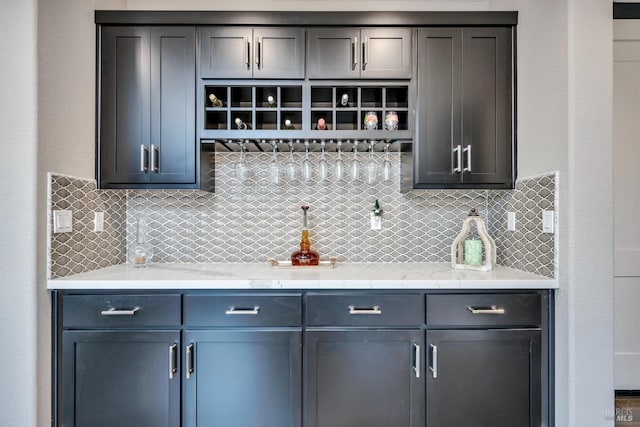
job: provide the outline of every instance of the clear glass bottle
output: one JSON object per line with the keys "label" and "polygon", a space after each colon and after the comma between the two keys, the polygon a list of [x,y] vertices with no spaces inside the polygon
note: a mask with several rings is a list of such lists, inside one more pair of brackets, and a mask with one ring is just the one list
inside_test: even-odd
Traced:
{"label": "clear glass bottle", "polygon": [[318,252],[311,249],[311,245],[309,239],[309,235],[307,215],[308,206],[302,206],[303,214],[303,225],[300,246],[300,250],[293,252],[291,258],[292,265],[297,266],[315,266],[319,264],[320,257]]}
{"label": "clear glass bottle", "polygon": [[146,234],[147,234],[146,216],[141,216],[137,218],[136,238],[135,242],[130,245],[128,249],[128,259],[130,264],[137,268],[140,267],[145,267],[150,264],[153,254],[153,247],[148,243]]}

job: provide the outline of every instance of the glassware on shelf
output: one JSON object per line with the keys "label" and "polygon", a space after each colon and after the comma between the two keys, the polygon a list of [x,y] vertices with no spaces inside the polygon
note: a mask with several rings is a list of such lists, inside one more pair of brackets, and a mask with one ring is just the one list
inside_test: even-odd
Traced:
{"label": "glassware on shelf", "polygon": [[249,164],[246,160],[244,148],[244,144],[241,140],[238,143],[240,147],[240,157],[239,161],[235,164],[235,168],[236,178],[238,181],[242,182],[246,181],[249,177],[250,171]]}
{"label": "glassware on shelf", "polygon": [[285,119],[284,124],[284,129],[287,130],[295,130],[296,128],[295,126],[290,119]]}
{"label": "glassware on shelf", "polygon": [[343,107],[347,107],[349,102],[349,95],[346,93],[343,93],[339,102],[339,106]]}
{"label": "glassware on shelf", "polygon": [[366,182],[371,185],[376,183],[377,177],[377,164],[374,158],[374,147],[375,143],[372,139],[370,142],[369,156],[369,160],[366,166]]}
{"label": "glassware on shelf", "polygon": [[315,130],[327,130],[326,120],[324,118],[320,117],[320,119],[319,117],[315,126]]}
{"label": "glassware on shelf", "polygon": [[136,229],[136,241],[130,245],[128,249],[128,259],[130,264],[137,268],[141,267],[145,267],[150,264],[153,257],[153,248],[147,240],[147,231],[146,216],[140,216],[137,218]]}
{"label": "glassware on shelf", "polygon": [[318,177],[319,181],[326,181],[328,178],[328,171],[329,167],[327,162],[325,158],[325,141],[321,141],[321,158],[318,165]]}
{"label": "glassware on shelf", "polygon": [[275,98],[271,95],[270,94],[267,98],[267,103],[268,107],[273,108],[277,107],[276,106]]}
{"label": "glassware on shelf", "polygon": [[293,157],[293,142],[289,140],[289,159],[285,166],[285,173],[288,181],[292,182],[297,179],[297,167]]}
{"label": "glassware on shelf", "polygon": [[364,126],[365,130],[376,130],[378,127],[378,120],[377,113],[373,111],[369,111],[365,113],[364,120]]}
{"label": "glassware on shelf", "polygon": [[242,130],[250,129],[250,125],[246,124],[240,117],[238,117],[234,120],[235,126],[236,124],[237,129]]}
{"label": "glassware on shelf", "polygon": [[303,162],[302,163],[302,177],[303,181],[310,181],[312,178],[312,170],[313,170],[311,161],[309,159],[309,141],[305,141],[304,146],[305,144],[305,158]]}
{"label": "glassware on shelf", "polygon": [[273,149],[272,159],[269,165],[269,179],[271,183],[275,184],[279,184],[281,181],[281,171],[280,164],[277,160],[277,149],[276,140],[271,142]]}
{"label": "glassware on shelf", "polygon": [[341,158],[342,153],[341,149],[342,141],[338,141],[337,144],[337,158],[334,164],[333,172],[334,174],[334,180],[337,182],[342,180],[344,175],[344,163]]}
{"label": "glassware on shelf", "polygon": [[382,164],[381,170],[382,180],[385,181],[389,181],[391,178],[392,170],[392,166],[390,161],[389,160],[389,149],[390,143],[385,143],[384,154],[384,160]]}
{"label": "glassware on shelf", "polygon": [[385,116],[384,125],[385,130],[397,130],[399,122],[398,115],[396,111],[387,111]]}
{"label": "glassware on shelf", "polygon": [[357,159],[358,149],[358,141],[356,140],[354,141],[353,152],[353,159],[350,164],[350,179],[353,183],[354,182],[359,180],[360,170],[360,165]]}

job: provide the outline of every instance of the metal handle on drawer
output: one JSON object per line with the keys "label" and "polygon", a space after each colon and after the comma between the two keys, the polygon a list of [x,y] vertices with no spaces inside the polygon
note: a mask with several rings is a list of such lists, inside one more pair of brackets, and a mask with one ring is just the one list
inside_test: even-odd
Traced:
{"label": "metal handle on drawer", "polygon": [[500,315],[505,314],[505,312],[504,308],[496,308],[498,307],[492,305],[489,308],[485,307],[473,307],[467,306],[466,308],[473,314],[481,314],[496,315]]}
{"label": "metal handle on drawer", "polygon": [[457,147],[452,151],[456,154],[456,166],[453,170],[453,172],[460,172],[462,171],[461,166],[462,160],[462,156],[461,145],[457,145]]}
{"label": "metal handle on drawer", "polygon": [[177,344],[172,344],[169,348],[169,379],[173,379],[175,374],[177,371]]}
{"label": "metal handle on drawer", "polygon": [[132,309],[118,309],[112,308],[108,310],[105,310],[101,311],[101,315],[106,316],[133,316],[140,308],[141,307],[136,307]]}
{"label": "metal handle on drawer", "polygon": [[429,369],[432,373],[433,378],[436,379],[438,376],[438,358],[437,360],[438,355],[437,350],[438,352],[438,348],[436,345],[430,344],[431,361],[431,365],[430,365]]}
{"label": "metal handle on drawer", "polygon": [[147,156],[148,150],[146,146],[142,144],[140,146],[140,172],[146,172],[148,171],[147,160]]}
{"label": "metal handle on drawer", "polygon": [[465,172],[470,172],[472,171],[471,158],[471,145],[468,145],[463,151],[467,153],[467,162],[465,168],[462,170]]}
{"label": "metal handle on drawer", "polygon": [[230,315],[234,315],[238,314],[243,315],[257,315],[259,314],[260,306],[255,306],[251,309],[245,309],[233,307],[229,307],[228,311],[227,309],[225,313],[225,314]]}
{"label": "metal handle on drawer", "polygon": [[186,346],[186,378],[189,379],[194,370],[193,365],[193,353],[194,345],[193,343]]}
{"label": "metal handle on drawer", "polygon": [[415,373],[416,378],[420,378],[421,372],[421,350],[420,345],[416,344],[417,343],[412,343],[414,351],[414,364],[413,369]]}
{"label": "metal handle on drawer", "polygon": [[151,162],[150,160],[151,168],[152,172],[158,172],[159,170],[159,165],[158,161],[159,157],[159,148],[156,146],[152,144],[151,147]]}
{"label": "metal handle on drawer", "polygon": [[357,308],[353,305],[349,305],[348,307],[350,316],[351,315],[381,315],[382,311],[379,306],[374,306],[370,308]]}
{"label": "metal handle on drawer", "polygon": [[357,65],[358,61],[357,60],[357,53],[356,49],[357,41],[357,37],[356,37],[352,39],[351,47],[352,47],[351,51],[352,59],[352,69],[355,69]]}

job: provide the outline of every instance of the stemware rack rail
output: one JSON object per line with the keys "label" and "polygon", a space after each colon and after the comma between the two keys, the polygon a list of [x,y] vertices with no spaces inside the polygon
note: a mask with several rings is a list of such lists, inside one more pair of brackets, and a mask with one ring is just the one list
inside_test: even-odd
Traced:
{"label": "stemware rack rail", "polygon": [[[304,153],[308,142],[308,151],[314,153],[321,153],[323,140],[297,139],[298,140],[282,139],[211,139],[209,140],[202,140],[201,143],[210,147],[209,151],[213,150],[223,152],[240,152],[242,145],[244,152],[272,152],[274,143],[278,152],[287,153],[292,149],[297,153]],[[364,153],[371,150],[371,141],[375,141],[373,147],[374,152],[383,152],[387,150],[390,152],[401,152],[401,144],[407,143],[411,143],[411,139],[396,139],[392,140],[370,139],[357,139],[358,152]],[[324,140],[325,152],[329,153],[338,151],[338,141],[340,141],[340,150],[344,153],[353,152],[356,140]]]}

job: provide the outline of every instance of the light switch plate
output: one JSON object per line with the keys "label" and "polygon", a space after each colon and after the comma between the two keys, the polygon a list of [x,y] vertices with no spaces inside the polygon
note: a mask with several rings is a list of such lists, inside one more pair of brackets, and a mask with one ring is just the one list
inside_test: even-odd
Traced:
{"label": "light switch plate", "polygon": [[555,225],[555,212],[553,211],[548,211],[544,210],[546,211],[542,211],[542,232],[545,233],[554,233]]}
{"label": "light switch plate", "polygon": [[53,210],[53,233],[61,233],[72,232],[72,210]]}
{"label": "light switch plate", "polygon": [[94,212],[94,232],[100,232],[104,231],[104,212]]}
{"label": "light switch plate", "polygon": [[381,230],[382,228],[382,217],[379,215],[376,216],[373,212],[369,215],[371,215],[371,230]]}
{"label": "light switch plate", "polygon": [[510,231],[516,231],[516,217],[515,212],[507,212],[507,230]]}

